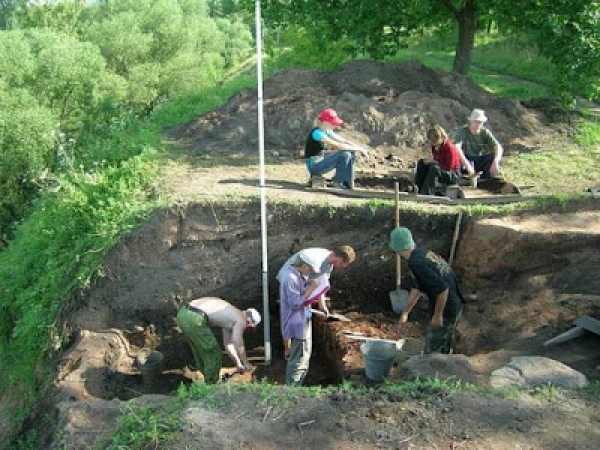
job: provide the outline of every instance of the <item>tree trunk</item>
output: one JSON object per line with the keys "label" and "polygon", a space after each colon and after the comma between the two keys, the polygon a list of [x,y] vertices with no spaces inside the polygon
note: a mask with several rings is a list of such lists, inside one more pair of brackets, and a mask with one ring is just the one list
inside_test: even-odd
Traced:
{"label": "tree trunk", "polygon": [[456,15],[459,27],[459,35],[455,51],[455,58],[453,64],[453,72],[458,74],[467,75],[470,67],[477,23],[477,0],[466,0],[462,9]]}

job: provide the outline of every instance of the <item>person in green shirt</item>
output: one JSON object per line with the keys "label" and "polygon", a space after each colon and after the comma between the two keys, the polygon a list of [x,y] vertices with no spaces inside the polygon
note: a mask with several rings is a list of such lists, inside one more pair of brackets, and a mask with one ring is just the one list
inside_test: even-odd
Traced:
{"label": "person in green shirt", "polygon": [[464,169],[471,178],[480,172],[483,178],[488,178],[500,176],[500,165],[503,153],[503,147],[490,131],[483,125],[488,119],[483,109],[474,109],[468,118],[469,123],[460,128],[457,132],[454,141],[455,145],[464,156],[470,162]]}

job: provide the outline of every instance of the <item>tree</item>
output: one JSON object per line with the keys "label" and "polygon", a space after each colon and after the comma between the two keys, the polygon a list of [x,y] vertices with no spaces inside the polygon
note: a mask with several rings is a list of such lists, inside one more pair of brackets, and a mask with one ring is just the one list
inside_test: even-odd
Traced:
{"label": "tree", "polygon": [[[266,23],[275,28],[300,26],[317,36],[322,47],[345,38],[350,38],[346,50],[351,57],[362,53],[378,59],[397,51],[411,35],[426,29],[450,27],[457,29],[457,34],[453,72],[468,75],[476,34],[484,23],[497,22],[525,35],[533,35],[542,53],[557,65],[557,72],[568,74],[560,82],[563,90],[579,90],[592,85],[597,97],[598,76],[600,61],[598,54],[600,50],[599,3],[586,0],[396,0],[262,0],[262,10]],[[249,10],[254,7],[254,0],[241,0],[241,4]]]}
{"label": "tree", "polygon": [[503,2],[499,1],[497,7],[499,20],[511,29],[530,34],[537,45],[541,54],[555,64],[560,75],[553,87],[557,94],[565,101],[572,99],[574,93],[593,99],[600,99],[600,3],[587,0],[524,0],[519,4],[519,14]]}
{"label": "tree", "polygon": [[[401,0],[397,1],[379,0],[266,0],[262,2],[265,20],[275,27],[297,24],[303,26],[322,37],[323,46],[347,36],[353,44],[348,46],[347,50],[354,55],[365,53],[375,58],[382,58],[397,51],[404,44],[404,40],[428,27],[445,27],[457,25],[459,30],[453,71],[466,75],[470,65],[480,5],[485,0]],[[241,0],[247,9],[251,6],[252,0]]]}

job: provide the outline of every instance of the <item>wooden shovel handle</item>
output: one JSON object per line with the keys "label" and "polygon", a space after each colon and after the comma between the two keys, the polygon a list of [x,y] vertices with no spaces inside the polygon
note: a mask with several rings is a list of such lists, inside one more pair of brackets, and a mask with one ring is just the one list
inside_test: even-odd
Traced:
{"label": "wooden shovel handle", "polygon": [[[398,182],[395,182],[395,206],[394,210],[395,218],[395,227],[400,227],[400,219],[399,184]],[[401,282],[401,261],[400,254],[396,252],[396,287],[400,286]]]}

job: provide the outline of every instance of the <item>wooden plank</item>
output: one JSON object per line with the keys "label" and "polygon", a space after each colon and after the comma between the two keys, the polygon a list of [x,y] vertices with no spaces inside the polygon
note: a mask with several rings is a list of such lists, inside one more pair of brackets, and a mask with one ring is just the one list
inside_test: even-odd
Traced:
{"label": "wooden plank", "polygon": [[[533,200],[539,196],[533,195],[525,196],[517,194],[504,195],[498,194],[489,194],[484,197],[452,199],[448,197],[438,196],[417,195],[410,193],[400,192],[400,200],[405,201],[420,202],[436,204],[454,205],[491,204],[502,204]],[[370,199],[368,198],[390,199],[394,199],[394,193],[390,191],[384,190],[348,189],[337,189],[328,187],[318,188],[313,188],[307,187],[309,191],[326,193],[346,197]]]}
{"label": "wooden plank", "polygon": [[[385,190],[349,189],[339,189],[328,187],[317,187],[313,188],[309,187],[307,190],[332,194],[346,197],[359,198],[369,198],[392,199],[394,198],[394,192]],[[417,195],[403,192],[399,192],[400,200],[441,204],[453,204],[456,202],[448,197]]]}
{"label": "wooden plank", "polygon": [[559,335],[547,341],[542,345],[547,346],[556,344],[561,343],[577,338],[581,336],[585,333],[584,329],[580,327],[575,327],[570,330]]}

